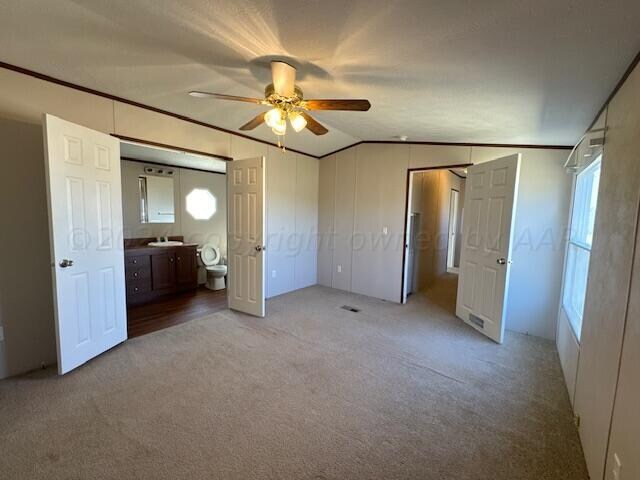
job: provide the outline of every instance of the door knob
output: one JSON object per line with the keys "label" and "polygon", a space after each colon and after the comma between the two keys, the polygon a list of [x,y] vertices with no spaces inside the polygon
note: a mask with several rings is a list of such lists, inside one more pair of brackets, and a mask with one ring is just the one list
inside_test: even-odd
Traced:
{"label": "door knob", "polygon": [[499,265],[503,265],[507,263],[506,259],[504,258],[500,258],[496,260]]}
{"label": "door knob", "polygon": [[61,268],[65,268],[73,266],[73,260],[65,259],[64,259],[59,263],[59,265]]}
{"label": "door knob", "polygon": [[255,248],[256,251],[258,252],[266,250],[266,246],[258,245],[256,245]]}

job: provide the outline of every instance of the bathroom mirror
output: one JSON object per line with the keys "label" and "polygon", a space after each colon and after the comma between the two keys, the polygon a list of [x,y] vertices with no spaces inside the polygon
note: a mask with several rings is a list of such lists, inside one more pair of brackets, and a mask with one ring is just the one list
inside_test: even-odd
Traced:
{"label": "bathroom mirror", "polygon": [[141,175],[138,179],[140,203],[141,223],[175,223],[174,192],[174,178],[150,175]]}

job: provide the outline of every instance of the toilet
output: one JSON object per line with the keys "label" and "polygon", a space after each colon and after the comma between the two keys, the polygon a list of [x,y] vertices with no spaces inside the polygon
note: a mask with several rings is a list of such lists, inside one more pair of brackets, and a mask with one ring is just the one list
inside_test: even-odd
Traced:
{"label": "toilet", "polygon": [[199,280],[203,279],[206,287],[211,290],[220,290],[226,288],[225,279],[227,272],[227,266],[218,264],[221,260],[219,248],[211,244],[206,244],[198,249]]}

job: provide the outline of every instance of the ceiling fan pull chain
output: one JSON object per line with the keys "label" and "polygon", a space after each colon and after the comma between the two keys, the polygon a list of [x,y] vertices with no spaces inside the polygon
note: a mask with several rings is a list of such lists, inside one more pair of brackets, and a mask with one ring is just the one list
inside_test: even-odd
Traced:
{"label": "ceiling fan pull chain", "polygon": [[283,141],[284,137],[284,135],[280,136],[277,136],[278,140],[277,142],[278,148],[282,149],[283,152],[286,152],[286,148]]}

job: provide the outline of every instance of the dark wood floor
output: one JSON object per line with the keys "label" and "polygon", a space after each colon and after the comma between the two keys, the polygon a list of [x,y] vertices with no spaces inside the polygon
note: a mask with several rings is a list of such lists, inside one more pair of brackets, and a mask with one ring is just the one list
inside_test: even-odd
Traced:
{"label": "dark wood floor", "polygon": [[205,316],[227,308],[226,289],[213,291],[201,286],[195,291],[181,293],[160,298],[148,304],[128,308],[128,337],[132,338]]}

